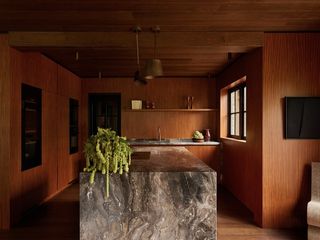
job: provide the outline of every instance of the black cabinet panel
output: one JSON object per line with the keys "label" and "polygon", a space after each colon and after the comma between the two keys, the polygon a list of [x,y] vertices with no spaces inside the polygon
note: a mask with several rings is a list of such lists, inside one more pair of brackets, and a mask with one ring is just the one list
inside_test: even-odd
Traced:
{"label": "black cabinet panel", "polygon": [[42,99],[42,90],[22,83],[22,130],[21,134],[22,138],[22,162],[21,166],[22,170],[25,170],[41,165],[41,129],[42,121],[41,117]]}
{"label": "black cabinet panel", "polygon": [[78,122],[79,112],[78,114],[79,108],[79,104],[78,100],[72,99],[70,99],[69,102],[69,114],[70,112],[69,121],[69,131],[70,141],[69,139],[70,147],[70,154],[72,154],[78,152],[78,148],[79,132]]}

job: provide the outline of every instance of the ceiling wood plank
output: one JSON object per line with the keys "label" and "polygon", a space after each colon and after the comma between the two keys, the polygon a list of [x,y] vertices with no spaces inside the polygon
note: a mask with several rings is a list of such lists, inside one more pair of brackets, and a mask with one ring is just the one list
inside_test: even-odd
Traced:
{"label": "ceiling wood plank", "polygon": [[[135,48],[135,39],[133,33],[128,32],[9,32],[9,44],[14,47],[96,47]],[[164,32],[159,34],[158,44],[159,48],[165,47],[177,47],[212,46],[243,46],[258,47],[262,46],[263,38],[263,32],[197,32],[196,34],[192,32]],[[148,32],[141,34],[140,41],[140,46],[152,48],[154,44],[153,34]]]}

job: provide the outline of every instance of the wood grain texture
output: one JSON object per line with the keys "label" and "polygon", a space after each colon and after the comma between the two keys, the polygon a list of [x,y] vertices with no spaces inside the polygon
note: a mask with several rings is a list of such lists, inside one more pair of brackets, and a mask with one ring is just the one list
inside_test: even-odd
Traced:
{"label": "wood grain texture", "polygon": [[[59,151],[61,151],[59,141],[65,141],[69,142],[68,136],[69,130],[67,125],[66,133],[59,138],[59,129],[61,129],[59,122],[61,116],[68,125],[69,118],[69,114],[68,110],[69,100],[65,106],[67,110],[62,117],[62,109],[59,105],[59,91],[66,95],[64,98],[68,99],[68,92],[60,89],[70,88],[71,84],[80,94],[80,78],[73,77],[79,81],[73,81],[69,84],[70,78],[63,76],[61,78],[61,84],[65,84],[65,87],[58,85],[58,68],[57,64],[38,53],[23,53],[11,48],[9,57],[10,63],[11,84],[12,86],[10,94],[11,106],[10,113],[11,131],[10,145],[15,147],[11,148],[10,165],[10,206],[11,224],[17,223],[25,212],[29,209],[37,205],[45,199],[55,194],[60,189],[64,188],[67,184],[58,186],[59,171],[58,167]],[[21,169],[21,83],[25,83],[42,89],[42,154],[42,165],[22,172]],[[68,153],[63,159],[65,162],[74,161],[74,157],[70,160],[68,143],[63,150]],[[66,170],[72,172],[73,179],[77,177],[74,169]],[[70,96],[74,97],[74,93],[70,90]],[[73,168],[74,164],[67,167]]]}
{"label": "wood grain texture", "polygon": [[[9,44],[13,47],[71,47],[98,48],[102,47],[125,48],[135,48],[136,44],[133,37],[134,33],[127,31],[129,32],[9,32]],[[159,41],[156,46],[160,48],[173,47],[211,46],[228,47],[226,46],[255,47],[261,47],[263,40],[263,32],[199,32],[196,35],[191,32],[185,32],[181,33],[177,32],[163,32],[159,37]],[[151,31],[147,31],[138,43],[145,48],[154,48],[154,35]],[[175,42],[171,40],[175,38]]]}
{"label": "wood grain texture", "polygon": [[[57,62],[66,67],[82,78],[97,77],[99,70],[104,77],[131,77],[136,70],[136,51],[134,47],[123,47],[79,48],[50,48],[31,48],[32,50],[36,49]],[[253,46],[243,46],[225,45],[191,46],[185,47],[181,42],[181,46],[169,46],[159,48],[159,57],[161,58],[166,77],[171,77],[175,76],[181,77],[186,76],[190,77],[207,76],[209,72],[218,72],[227,62],[227,52],[232,52],[235,59],[239,54],[252,50]],[[154,57],[154,52],[152,47],[145,47],[140,43],[140,61],[143,68],[146,60]],[[74,62],[76,50],[79,54],[79,61]],[[30,46],[23,49],[30,51]],[[131,37],[130,43],[132,40],[132,33],[129,33]]]}
{"label": "wood grain texture", "polygon": [[69,113],[68,111],[69,99],[66,97],[62,96],[58,96],[58,104],[59,108],[58,119],[59,124],[58,131],[58,155],[57,159],[58,165],[58,188],[61,188],[67,184],[71,181],[71,170],[72,166],[71,162],[69,158],[69,120],[63,116],[70,114]]}
{"label": "wood grain texture", "polygon": [[[24,212],[39,203],[48,196],[57,191],[56,182],[57,184],[56,147],[57,137],[53,137],[56,133],[55,123],[50,122],[56,117],[56,102],[55,98],[56,86],[52,81],[56,81],[56,64],[40,55],[42,54],[30,53],[24,54],[13,49],[10,50],[12,82],[11,101],[13,106],[11,109],[11,135],[12,139],[11,144],[16,147],[11,151],[11,165],[10,170],[12,175],[11,184],[11,208],[12,224],[16,223]],[[43,137],[42,144],[43,148],[42,159],[42,165],[22,172],[21,168],[21,93],[21,83],[25,83],[42,89],[42,97],[43,101],[42,110],[42,123],[43,121],[42,129]]]}
{"label": "wood grain texture", "polygon": [[[220,135],[222,144],[221,148],[222,164],[222,183],[240,200],[253,212],[255,221],[258,225],[262,225],[262,217],[261,213],[262,205],[262,99],[261,95],[262,91],[262,48],[251,52],[243,56],[236,61],[217,77],[218,88],[221,94],[220,99],[220,129]],[[228,92],[223,88],[246,76],[247,87],[247,112],[247,141],[243,142],[226,139],[226,132],[227,125],[225,121],[227,120],[226,114],[227,102],[225,94]]]}
{"label": "wood grain texture", "polygon": [[81,90],[81,85],[79,77],[78,77],[66,69],[58,65],[58,91],[58,95],[67,97],[72,98],[78,100],[80,100]]}
{"label": "wood grain texture", "polygon": [[138,23],[146,29],[159,24],[163,30],[168,32],[203,31],[300,31],[308,30],[318,31],[319,27],[319,0],[297,0],[293,2],[289,0],[277,1],[257,1],[243,0],[237,1],[227,0],[215,1],[201,0],[197,1],[187,0],[168,0],[152,2],[145,0],[134,2],[128,0],[120,1],[112,0],[107,2],[99,0],[86,1],[74,0],[67,3],[63,3],[52,0],[48,0],[40,5],[36,0],[2,0],[0,7],[0,31],[64,31],[127,31]]}
{"label": "wood grain texture", "polygon": [[[86,47],[76,48],[69,48],[61,47],[55,48],[23,47],[23,51],[39,51],[53,60],[70,70],[77,75],[83,78],[93,78],[97,77],[100,71],[104,77],[131,77],[136,70],[136,51],[134,47],[109,47],[90,48]],[[204,77],[211,73],[219,72],[225,65],[228,61],[227,52],[231,52],[234,59],[241,54],[253,49],[253,46],[235,46],[231,45],[223,46],[214,45],[202,46],[184,46],[181,42],[181,46],[171,46],[159,48],[159,58],[161,58],[164,70],[164,76],[169,77]],[[146,60],[154,57],[154,50],[150,47],[143,47],[140,43],[140,54],[141,66],[144,67]],[[75,61],[75,55],[78,50],[79,56],[79,61]],[[132,33],[129,33],[131,37],[130,43],[133,38]]]}
{"label": "wood grain texture", "polygon": [[[136,69],[136,63],[135,36],[131,31],[121,32],[10,32],[10,45],[19,49],[26,51],[39,51],[69,69],[80,77],[96,77],[100,71],[104,77],[124,76],[132,76]],[[196,32],[163,32],[158,37],[158,45],[159,56],[163,61],[163,67],[165,70],[165,76],[205,76],[210,72],[218,72],[228,61],[228,52],[231,52],[233,57],[237,55],[262,45],[263,37],[263,32]],[[154,37],[152,31],[145,31],[139,38],[140,55],[141,63],[144,64],[146,60],[154,57],[153,44],[154,46]],[[80,60],[75,60],[76,51]]]}
{"label": "wood grain texture", "polygon": [[10,110],[11,106],[10,95],[11,86],[10,65],[10,57],[9,59],[10,51],[8,45],[8,39],[6,35],[0,35],[0,53],[1,51],[0,60],[0,167],[1,165],[0,172],[0,229],[4,229],[9,228],[10,224],[10,170],[9,172],[10,164],[10,125],[11,127],[10,118]]}
{"label": "wood grain texture", "polygon": [[[134,35],[131,30],[138,24],[144,29],[140,35],[140,55],[142,64],[149,58],[153,58],[153,36],[149,28],[159,25],[161,29],[158,42],[159,48],[159,56],[162,60],[165,77],[202,77],[210,73],[219,73],[228,63],[228,53],[232,53],[233,57],[249,51],[253,48],[261,45],[263,32],[276,31],[320,31],[320,2],[316,0],[283,0],[279,1],[225,0],[216,1],[200,0],[196,1],[188,0],[174,0],[150,1],[146,0],[132,1],[126,0],[121,2],[114,0],[107,1],[95,0],[88,2],[81,0],[73,0],[63,4],[53,0],[48,0],[44,3],[39,4],[38,0],[2,0],[0,4],[0,32],[15,32],[12,44],[22,46],[48,46],[39,51],[83,78],[97,77],[100,70],[105,77],[127,77],[132,76],[136,70],[136,59]],[[80,61],[75,61],[75,51],[80,53]]]}
{"label": "wood grain texture", "polygon": [[57,93],[57,65],[53,62],[49,60],[41,54],[33,52],[28,53],[23,53],[22,58],[23,56],[22,67],[23,67],[21,75],[22,81],[30,85],[40,88],[46,92]]}
{"label": "wood grain texture", "polygon": [[24,74],[24,56],[17,50],[10,48],[10,59],[11,89],[11,95],[10,99],[11,101],[10,120],[12,128],[10,129],[11,133],[10,145],[15,147],[10,149],[10,175],[14,177],[12,177],[10,183],[10,218],[11,225],[15,224],[21,218],[22,212],[22,201],[21,197],[22,187],[21,164],[21,82],[23,78]]}
{"label": "wood grain texture", "polygon": [[212,112],[122,112],[122,134],[130,138],[157,138],[157,130],[159,126],[161,129],[161,134],[162,138],[191,138],[194,131],[197,130],[203,131],[201,130],[208,128],[212,130],[212,135],[216,137],[215,133],[216,125],[214,118],[216,113]]}
{"label": "wood grain texture", "polygon": [[[78,77],[62,67],[58,65],[58,72],[57,76],[58,82],[58,97],[59,107],[58,120],[59,118],[58,137],[59,141],[58,146],[58,188],[60,189],[67,185],[70,182],[77,178],[78,178],[79,168],[79,163],[82,155],[80,150],[76,153],[70,155],[69,152],[69,99],[72,98],[78,100],[80,105],[81,95],[81,83]],[[80,139],[81,133],[79,135],[79,149],[81,149],[80,143]],[[79,122],[79,128],[80,126],[80,120]]]}
{"label": "wood grain texture", "polygon": [[216,122],[215,120],[216,112],[140,112],[124,111],[131,107],[131,100],[138,99],[154,101],[157,108],[186,108],[186,98],[189,94],[195,97],[194,104],[194,108],[214,108],[216,105],[214,94],[215,91],[214,86],[209,84],[211,80],[195,78],[180,78],[158,79],[152,80],[145,86],[136,86],[131,78],[106,78],[104,79],[82,79],[82,130],[83,134],[82,143],[88,136],[88,94],[97,92],[104,93],[121,93],[122,117],[122,134],[130,138],[155,138],[157,135],[157,129],[160,125],[163,138],[190,138],[194,130],[208,128],[212,129],[212,136],[216,138]]}
{"label": "wood grain texture", "polygon": [[[100,70],[105,77],[131,77],[136,70],[134,33],[130,30],[139,23],[143,30],[140,35],[141,63],[145,63],[145,59],[153,57],[153,38],[150,28],[156,25],[161,26],[161,32],[158,43],[159,47],[159,56],[163,61],[164,73],[166,77],[197,77],[220,72],[228,62],[227,54],[232,52],[232,56],[249,51],[254,47],[261,46],[262,32],[271,31],[318,31],[320,26],[319,8],[320,4],[318,0],[293,0],[272,1],[228,0],[213,1],[203,0],[194,1],[188,0],[173,0],[153,1],[141,0],[137,2],[112,0],[107,2],[99,0],[94,0],[89,3],[82,0],[73,0],[66,4],[57,3],[53,0],[45,3],[38,4],[37,0],[14,1],[4,0],[0,3],[0,31],[7,32],[15,32],[12,44],[23,46],[51,46],[40,51],[82,78],[97,77]],[[80,51],[80,61],[75,61],[75,51]],[[89,37],[88,32],[95,32]],[[88,58],[88,51],[93,58]],[[16,33],[22,30],[26,33]],[[60,46],[58,49],[52,46]]]}
{"label": "wood grain texture", "polygon": [[264,49],[263,102],[263,225],[267,227],[290,227],[306,225],[306,205],[310,198],[310,163],[313,161],[320,161],[320,140],[288,140],[284,139],[284,105],[283,98],[286,96],[320,96],[320,76],[319,72],[320,60],[320,33],[307,33],[277,34],[267,33],[265,36]]}
{"label": "wood grain texture", "polygon": [[21,194],[20,198],[22,211],[32,208],[44,199],[57,191],[57,141],[58,141],[56,133],[57,129],[57,121],[53,121],[56,119],[58,106],[56,101],[57,87],[57,65],[45,57],[38,53],[24,53],[22,57],[23,59],[23,70],[20,74],[22,83],[25,83],[42,89],[42,150],[42,165],[38,167],[25,171],[21,173]]}
{"label": "wood grain texture", "polygon": [[42,131],[43,143],[43,157],[46,161],[44,162],[45,174],[48,176],[45,190],[44,197],[51,196],[59,190],[57,185],[58,169],[57,160],[58,162],[58,141],[59,143],[58,132],[59,122],[55,120],[57,117],[59,111],[59,107],[57,104],[57,99],[58,99],[57,95],[46,91],[43,95],[43,105],[45,106],[42,111],[43,111],[43,127]]}
{"label": "wood grain texture", "polygon": [[162,78],[150,80],[146,86],[136,86],[133,81],[133,78],[106,78],[101,80],[96,78],[94,79],[82,79],[82,93],[89,93],[98,92],[103,93],[114,92],[123,93],[122,104],[122,108],[127,109],[131,109],[131,99],[139,99],[153,101],[155,102],[155,107],[160,109],[165,108],[186,108],[186,97],[191,95],[195,97],[193,108],[215,108],[214,96],[211,93],[215,93],[215,89],[209,88],[209,80],[206,78]]}

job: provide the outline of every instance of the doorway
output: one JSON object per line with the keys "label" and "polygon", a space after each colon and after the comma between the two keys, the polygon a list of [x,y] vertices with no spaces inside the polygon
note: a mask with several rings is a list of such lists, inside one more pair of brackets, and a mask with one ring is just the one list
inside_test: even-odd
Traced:
{"label": "doorway", "polygon": [[98,127],[103,128],[110,128],[115,131],[116,131],[117,135],[121,135],[121,93],[110,93],[106,94],[94,93],[89,95],[89,136],[96,134]]}

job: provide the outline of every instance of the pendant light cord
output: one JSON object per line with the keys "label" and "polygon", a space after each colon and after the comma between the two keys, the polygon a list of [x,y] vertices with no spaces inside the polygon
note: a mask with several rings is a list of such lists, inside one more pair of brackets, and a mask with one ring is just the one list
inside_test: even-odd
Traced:
{"label": "pendant light cord", "polygon": [[136,50],[137,64],[138,69],[140,72],[140,66],[139,51],[139,33],[140,32],[136,31]]}
{"label": "pendant light cord", "polygon": [[156,55],[157,43],[157,31],[154,31],[154,59],[156,59]]}
{"label": "pendant light cord", "polygon": [[155,60],[158,55],[157,40],[157,34],[160,33],[160,29],[159,26],[155,26],[153,29],[154,35],[154,58]]}

